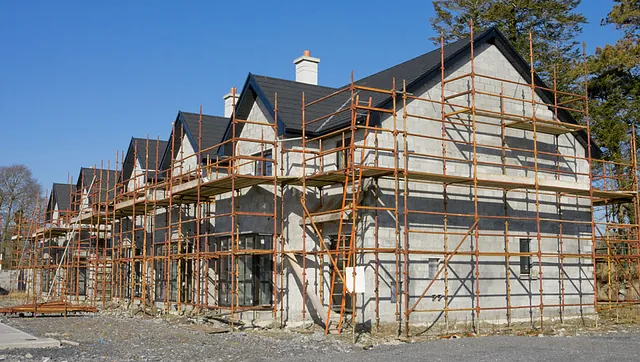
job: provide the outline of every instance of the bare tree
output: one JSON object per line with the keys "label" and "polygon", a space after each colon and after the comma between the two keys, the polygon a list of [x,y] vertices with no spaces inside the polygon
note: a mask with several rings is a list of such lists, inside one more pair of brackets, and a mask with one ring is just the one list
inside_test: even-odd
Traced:
{"label": "bare tree", "polygon": [[13,229],[20,215],[33,215],[38,214],[37,206],[38,208],[42,194],[42,187],[34,177],[31,171],[27,166],[18,164],[7,166],[0,166],[0,232],[1,250],[6,253]]}

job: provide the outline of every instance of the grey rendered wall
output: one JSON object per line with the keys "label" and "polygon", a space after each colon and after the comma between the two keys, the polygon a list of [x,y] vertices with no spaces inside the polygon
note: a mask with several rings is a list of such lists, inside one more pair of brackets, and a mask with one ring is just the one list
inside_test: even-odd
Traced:
{"label": "grey rendered wall", "polygon": [[[475,256],[456,256],[451,259],[447,273],[449,289],[449,308],[473,309],[479,304],[481,308],[501,308],[507,305],[507,272],[511,286],[511,306],[537,305],[540,300],[537,257],[532,257],[532,275],[520,277],[518,256],[509,258],[507,269],[504,256],[481,256],[477,276],[475,269]],[[475,250],[475,243],[482,252],[504,252],[506,242],[511,252],[518,252],[520,238],[531,238],[531,252],[538,252],[535,201],[535,192],[511,191],[505,195],[500,190],[483,190],[479,191],[478,210],[480,215],[498,217],[506,214],[515,219],[509,220],[507,238],[500,234],[505,234],[505,219],[485,218],[479,222],[480,237],[469,236],[459,249],[468,252]],[[593,303],[592,268],[591,259],[567,259],[563,261],[545,258],[542,264],[543,304],[560,304],[562,297],[560,291],[564,288],[564,304]],[[557,174],[551,170],[538,173],[540,178],[572,182],[588,187],[588,162],[570,156],[584,157],[585,150],[570,133],[556,137],[538,133],[538,151],[559,152],[570,157],[539,156],[537,165],[584,175]],[[428,269],[428,258],[438,258],[438,267],[442,266],[443,255],[409,255],[409,285],[401,285],[401,292],[409,295],[409,308],[420,310],[438,310],[445,307],[444,272],[440,275],[424,298],[417,304],[419,297],[431,281]],[[558,253],[560,228],[564,236],[562,244],[564,254],[589,253],[591,249],[590,225],[542,221],[541,226],[541,252]],[[439,232],[443,230],[444,218],[439,215],[409,214],[407,218],[408,237],[407,244],[411,250],[443,251],[444,236],[421,232]],[[587,222],[591,219],[588,200],[564,196],[560,198],[558,207],[555,195],[540,195],[539,200],[539,217]],[[480,73],[526,83],[495,46],[486,45],[476,50],[475,69]],[[410,182],[408,186],[407,207],[412,210],[443,212],[443,185]],[[389,321],[395,317],[394,292],[396,271],[394,255],[385,255],[380,262],[381,319]],[[447,156],[468,161],[447,161],[447,174],[473,177],[472,147],[461,143],[446,142]],[[448,186],[447,213],[472,215],[474,211],[473,189],[469,186]],[[506,154],[507,167],[505,173],[509,177],[533,177],[533,154],[523,151],[509,150]],[[449,251],[457,246],[474,222],[473,217],[448,217],[447,223],[450,234],[447,241]],[[443,161],[435,157],[408,155],[408,167],[412,170],[435,173],[443,173]],[[442,141],[408,136],[408,151],[443,156]],[[382,212],[379,216],[379,241],[381,247],[395,247],[394,216]],[[441,123],[407,117],[407,128],[410,132],[440,137]],[[507,147],[533,150],[532,132],[506,129]],[[478,125],[476,142],[501,146],[500,127]],[[440,104],[423,102],[408,103],[408,113],[441,118]],[[445,130],[448,137],[454,140],[472,142],[472,132],[470,126],[448,125]],[[438,81],[423,87],[415,95],[439,101],[442,88]],[[479,146],[477,160],[500,163],[502,154],[499,150]],[[532,115],[532,104],[506,101],[504,107],[508,113]],[[505,95],[530,99],[531,88],[504,83]],[[393,182],[381,181],[382,205],[395,203]],[[477,95],[476,104],[478,108],[500,110],[500,99]],[[411,314],[411,321],[429,323],[443,320],[442,312]],[[476,78],[476,89],[500,93],[501,83]],[[491,165],[478,165],[477,174],[487,178],[503,174],[502,168]],[[489,320],[506,320],[506,310],[481,311],[479,318]],[[512,310],[513,319],[535,317],[539,309],[520,308]],[[369,255],[363,262],[367,267],[367,291],[373,291],[373,258]],[[468,89],[467,79],[447,84],[447,95]],[[448,79],[470,71],[467,61],[450,67],[455,70],[445,75]],[[365,296],[364,319],[373,318],[373,292]],[[475,315],[470,310],[449,314],[452,321],[470,320]],[[546,106],[537,105],[536,116],[551,119],[553,115]],[[393,138],[388,134],[379,137],[380,147],[393,147]],[[588,313],[591,308],[567,307],[564,314]],[[383,165],[393,166],[392,155],[380,155],[378,162]],[[370,224],[363,242],[372,247],[373,229]],[[545,316],[560,316],[560,308],[545,308]],[[468,96],[457,98],[454,103],[466,105],[469,100]],[[400,210],[404,210],[404,197],[399,197]],[[404,248],[404,233],[400,233],[399,242]],[[389,119],[383,122],[383,127],[391,128]],[[491,118],[476,118],[490,123]],[[399,150],[404,147],[399,136]],[[404,215],[402,211],[399,216],[402,225]],[[403,311],[405,301],[403,297],[400,301]]]}
{"label": "grey rendered wall", "polygon": [[[476,319],[504,321],[507,317],[507,274],[511,290],[512,319],[536,318],[539,308],[523,308],[540,302],[539,261],[533,255],[531,276],[520,276],[519,257],[481,256],[476,275],[474,255],[459,255],[452,258],[446,271],[441,274],[420,302],[419,297],[430,281],[428,258],[437,258],[438,267],[442,267],[445,238],[441,235],[445,222],[441,215],[407,214],[405,228],[405,196],[401,193],[398,198],[400,234],[396,237],[396,219],[392,212],[378,212],[378,247],[386,248],[404,247],[407,232],[406,244],[412,250],[434,251],[433,255],[409,255],[408,260],[408,285],[403,284],[403,270],[396,270],[395,254],[380,254],[378,265],[380,317],[383,322],[396,321],[396,307],[406,311],[404,293],[408,295],[409,306],[421,310],[442,310],[445,304],[445,276],[448,282],[448,307],[466,310],[449,314],[451,322]],[[489,190],[483,189],[478,192],[478,212],[486,217],[477,224],[481,237],[467,236],[459,251],[474,252],[476,244],[483,253],[519,252],[519,238],[531,238],[530,252],[538,252],[535,192]],[[542,221],[540,227],[540,252],[557,253],[562,243],[563,254],[589,253],[591,249],[590,210],[588,200],[568,196],[540,195],[538,213],[543,219],[564,219],[572,222]],[[588,304],[593,302],[592,267],[590,259],[567,258],[563,260],[544,258],[542,265],[542,299],[544,304]],[[568,182],[588,187],[588,163],[571,156],[584,157],[585,151],[572,134],[556,136],[538,134],[538,151],[560,152],[564,157],[538,155],[539,178]],[[483,177],[533,177],[533,154],[525,151],[533,149],[532,133],[524,130],[506,129],[506,170],[499,166],[483,164],[478,166],[477,173]],[[320,242],[310,228],[303,229],[299,187],[286,186],[276,200],[278,206],[284,196],[284,224],[285,250],[302,250],[302,234],[306,231],[306,250],[311,252],[319,249]],[[447,189],[447,213],[465,215],[447,218],[447,249],[454,250],[473,224],[473,191],[470,186],[450,185]],[[435,156],[408,155],[408,169],[442,174],[442,140],[408,136],[408,151]],[[443,212],[443,185],[409,181],[406,202],[409,209],[430,212]],[[496,47],[487,45],[476,49],[476,72],[526,83]],[[236,210],[271,212],[273,205],[273,186],[245,188],[236,199]],[[366,267],[366,292],[358,304],[358,319],[374,319],[375,260],[372,254],[358,256],[358,264]],[[445,141],[447,156],[458,160],[447,161],[447,174],[473,176],[471,146],[458,142]],[[323,291],[325,306],[328,302],[330,263],[307,256],[307,282],[310,292],[317,296]],[[285,296],[285,314],[289,321],[299,320],[302,305],[300,280],[286,267]],[[494,92],[504,89],[504,95],[531,99],[531,88],[476,78],[476,89]],[[273,221],[265,217],[239,216],[238,223],[240,232],[273,233]],[[407,116],[408,132],[440,137],[442,124]],[[358,223],[359,246],[374,247],[374,215],[366,215]],[[442,110],[437,103],[413,102],[407,106],[408,113],[440,119]],[[478,125],[476,139],[478,143],[501,146],[500,127]],[[396,204],[395,185],[391,180],[379,180],[379,207]],[[470,126],[446,125],[446,137],[456,141],[472,142]],[[302,174],[300,153],[288,152],[283,155],[285,175]],[[273,140],[270,126],[245,125],[241,137]],[[568,307],[563,311],[556,307],[545,307],[545,317],[591,313],[590,307]],[[501,163],[502,154],[497,148],[477,147],[480,162]],[[417,96],[439,101],[441,85],[433,81],[414,92]],[[506,100],[504,106],[507,113],[532,115],[531,103]],[[443,313],[412,313],[411,322],[428,323],[443,321]],[[478,107],[500,111],[500,99],[477,95],[475,100]],[[271,120],[263,106],[257,102],[248,119],[263,122]],[[451,78],[470,71],[468,61],[464,60],[450,67],[446,77]],[[230,213],[229,195],[220,195],[216,202],[216,213]],[[469,89],[468,79],[447,84],[447,95]],[[340,194],[340,187],[325,187],[323,191],[323,202],[328,203]],[[261,150],[255,143],[238,142],[241,154],[255,154]],[[394,163],[391,153],[379,152],[377,161],[380,166],[392,167]],[[380,147],[393,148],[393,136],[383,133],[377,139]],[[230,219],[216,219],[216,232],[231,231]],[[546,106],[538,104],[535,116],[551,119],[553,114]],[[320,194],[316,191],[307,191],[308,206],[317,205]],[[335,155],[328,155],[322,162],[326,172],[335,162]],[[324,235],[335,233],[336,225],[324,224]],[[502,309],[482,311],[478,317],[472,311],[479,303],[479,307]],[[306,174],[313,172],[320,165],[308,162]],[[400,158],[404,158],[403,139],[398,137]],[[300,141],[288,141],[287,147],[300,149]],[[325,285],[319,285],[319,271],[324,270]],[[467,96],[455,99],[457,104],[468,104]],[[366,154],[365,163],[373,165],[373,154]],[[383,127],[391,129],[390,119],[382,120]],[[360,131],[355,141],[361,145],[364,136]],[[323,150],[338,139],[324,141]],[[395,299],[396,284],[402,298]],[[504,213],[512,218],[505,226]],[[375,144],[371,133],[367,144]],[[476,118],[488,122],[497,120]],[[557,168],[567,173],[556,173]],[[405,261],[401,258],[400,269]]]}

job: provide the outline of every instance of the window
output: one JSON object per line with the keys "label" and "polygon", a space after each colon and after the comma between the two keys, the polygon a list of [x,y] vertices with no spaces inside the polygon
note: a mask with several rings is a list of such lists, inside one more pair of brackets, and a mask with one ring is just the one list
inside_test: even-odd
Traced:
{"label": "window", "polygon": [[[247,306],[268,305],[272,304],[272,298],[273,254],[264,254],[256,255],[246,254],[236,256],[237,288],[238,292],[237,299],[238,306]],[[218,303],[222,306],[231,306],[232,298],[231,290],[232,286],[232,271],[231,256],[224,255],[219,258],[218,269],[219,278],[218,283],[219,299]],[[273,246],[273,236],[261,234],[240,235],[237,241],[239,250],[271,250]],[[226,251],[230,250],[230,237],[218,238],[218,251]]]}
{"label": "window", "polygon": [[255,160],[255,176],[273,176],[273,161],[270,161],[273,159],[271,150],[262,152],[256,156],[269,160]]}
{"label": "window", "polygon": [[431,279],[435,279],[436,275],[438,272],[438,265],[439,259],[437,258],[429,258],[428,262],[429,278]]}
{"label": "window", "polygon": [[[87,270],[87,266],[80,266],[76,268],[70,268],[67,281],[67,294],[77,294],[81,296],[85,296],[86,294]],[[84,258],[81,262],[87,262]],[[76,290],[76,284],[78,288]]]}
{"label": "window", "polygon": [[[141,280],[142,274],[142,259],[134,259],[134,297],[142,297],[142,278]],[[139,249],[135,249],[135,256],[142,256],[142,250],[138,248]]]}
{"label": "window", "polygon": [[[338,311],[341,309],[344,302],[344,307],[347,312],[351,312],[352,308],[352,299],[345,287],[342,279],[337,275],[334,267],[330,266],[331,277],[327,279],[333,282],[332,310]],[[331,240],[330,250],[336,254],[333,254],[339,271],[346,279],[353,276],[345,274],[349,261],[348,257],[345,251],[348,247],[350,235],[344,233],[340,241],[338,235],[329,236]],[[344,300],[343,299],[343,292],[344,294]]]}
{"label": "window", "polygon": [[344,168],[348,167],[349,163],[350,150],[351,138],[346,138],[343,140],[341,140],[336,143],[336,148],[341,149],[336,152],[336,165],[338,170]]}
{"label": "window", "polygon": [[[156,258],[154,260],[155,280],[155,300],[158,302],[164,302],[166,300],[170,302],[177,302],[178,288],[177,278],[178,272],[178,260],[172,259],[170,262],[165,259]],[[170,246],[163,244],[154,245],[154,256],[168,256],[167,252],[169,249],[172,256],[178,253],[177,244],[173,243]],[[183,292],[182,296],[184,300],[185,296]]]}
{"label": "window", "polygon": [[[530,255],[520,255],[520,275],[530,275],[531,257]],[[530,243],[531,239],[519,239],[520,249],[520,253],[530,253]]]}

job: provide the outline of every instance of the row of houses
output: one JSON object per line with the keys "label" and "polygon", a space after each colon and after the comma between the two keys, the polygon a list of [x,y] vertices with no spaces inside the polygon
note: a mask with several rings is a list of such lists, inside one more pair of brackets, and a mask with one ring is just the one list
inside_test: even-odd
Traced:
{"label": "row of houses", "polygon": [[[592,182],[596,176],[607,181],[599,148],[590,137],[588,126],[575,117],[585,117],[586,96],[558,92],[544,84],[530,66],[497,29],[493,28],[337,88],[318,85],[318,59],[307,52],[295,60],[295,81],[249,74],[242,89],[224,96],[225,115],[217,116],[179,111],[167,140],[133,138],[116,169],[81,168],[76,184],[53,184],[44,225],[34,235],[32,253],[20,267],[31,271],[35,293],[98,306],[133,304],[166,312],[206,310],[244,320],[272,320],[284,326],[313,321],[332,329],[359,323],[399,324],[407,333],[412,325],[487,321],[540,320],[588,315],[598,307],[596,274],[598,230],[608,226],[596,219],[597,211],[618,204],[637,205],[635,183]],[[617,230],[635,230],[638,225],[616,221]]]}

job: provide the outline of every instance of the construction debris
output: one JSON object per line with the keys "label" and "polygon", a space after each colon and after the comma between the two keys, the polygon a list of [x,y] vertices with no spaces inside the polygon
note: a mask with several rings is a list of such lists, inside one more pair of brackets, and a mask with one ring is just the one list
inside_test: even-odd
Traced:
{"label": "construction debris", "polygon": [[56,314],[79,313],[93,313],[97,312],[97,308],[94,306],[75,305],[67,302],[60,301],[56,302],[49,302],[33,304],[34,303],[14,306],[10,307],[0,308],[0,313],[5,314],[21,314],[25,313],[40,314]]}
{"label": "construction debris", "polygon": [[[261,320],[275,327],[318,324],[326,335],[348,329],[355,337],[359,325],[369,324],[369,331],[389,322],[406,337],[427,325],[470,320],[475,334],[486,321],[529,319],[541,328],[555,318],[584,317],[601,309],[640,302],[640,233],[635,129],[629,139],[631,159],[616,163],[605,161],[591,138],[587,94],[567,93],[540,82],[536,75],[533,40],[529,39],[530,51],[526,62],[496,28],[475,36],[471,26],[469,38],[445,45],[443,35],[440,49],[335,89],[315,85],[315,77],[303,83],[250,75],[241,94],[231,89],[228,118],[179,111],[167,141],[132,138],[126,157],[81,170],[77,182],[55,187],[47,214],[22,219],[12,240],[12,287],[39,296],[62,298],[72,304],[31,304],[5,309],[6,313],[61,313],[122,305],[134,310],[134,314],[190,316],[202,312],[234,329]],[[618,208],[628,210],[628,217],[616,217]],[[589,89],[587,74],[578,89]],[[307,52],[302,61],[318,64]]]}

